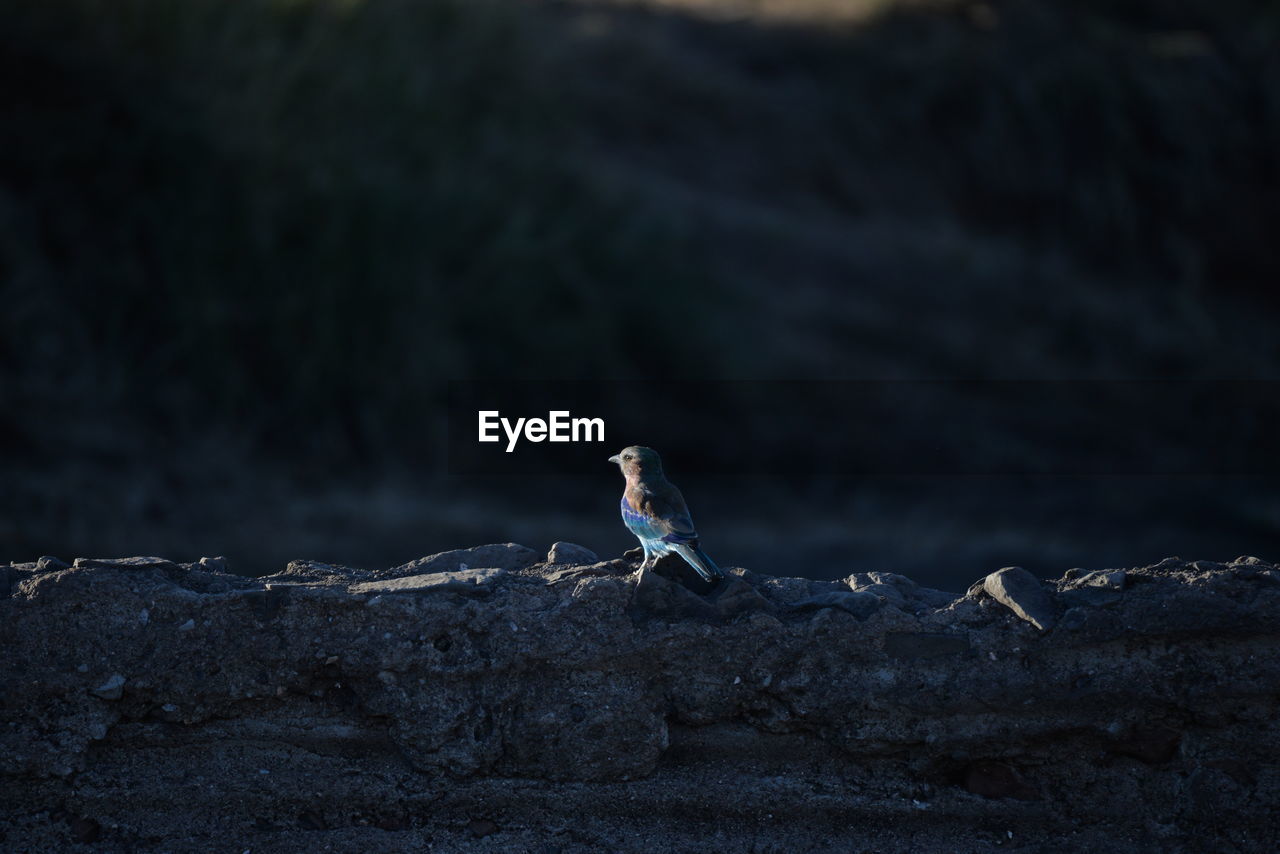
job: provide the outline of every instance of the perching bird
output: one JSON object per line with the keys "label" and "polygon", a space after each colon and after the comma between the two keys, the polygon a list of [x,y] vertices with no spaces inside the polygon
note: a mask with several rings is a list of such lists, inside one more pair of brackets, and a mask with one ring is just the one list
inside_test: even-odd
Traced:
{"label": "perching bird", "polygon": [[641,574],[661,557],[673,552],[679,555],[708,583],[725,576],[716,565],[699,547],[699,539],[682,494],[665,476],[659,455],[652,449],[640,446],[630,446],[608,460],[620,466],[627,481],[621,501],[622,518],[627,527],[639,540],[644,552],[644,560],[640,569]]}

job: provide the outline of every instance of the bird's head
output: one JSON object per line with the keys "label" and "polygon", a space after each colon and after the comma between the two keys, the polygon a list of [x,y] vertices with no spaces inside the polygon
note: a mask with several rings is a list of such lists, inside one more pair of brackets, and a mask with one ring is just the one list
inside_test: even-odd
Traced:
{"label": "bird's head", "polygon": [[630,446],[609,458],[609,462],[618,464],[624,475],[629,478],[639,477],[644,475],[653,476],[662,474],[662,465],[661,460],[657,452],[649,448],[641,446]]}

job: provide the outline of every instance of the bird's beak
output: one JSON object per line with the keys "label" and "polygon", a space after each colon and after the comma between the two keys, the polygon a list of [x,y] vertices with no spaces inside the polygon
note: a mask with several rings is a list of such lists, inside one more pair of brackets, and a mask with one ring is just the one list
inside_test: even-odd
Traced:
{"label": "bird's beak", "polygon": [[608,458],[608,462],[616,464],[620,463],[620,459],[619,455],[615,455]]}

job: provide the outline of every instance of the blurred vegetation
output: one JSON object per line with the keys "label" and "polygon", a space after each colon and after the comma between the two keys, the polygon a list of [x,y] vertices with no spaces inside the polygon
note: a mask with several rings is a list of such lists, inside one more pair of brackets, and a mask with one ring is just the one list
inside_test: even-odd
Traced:
{"label": "blurred vegetation", "polygon": [[[180,431],[219,420],[292,452],[357,452],[416,439],[422,418],[441,406],[440,380],[561,370],[596,376],[627,369],[628,291],[696,303],[706,283],[677,263],[678,229],[584,182],[564,148],[568,120],[519,12],[495,4],[462,2],[291,3],[133,0],[120,3],[6,4],[3,40],[6,133],[0,143],[7,238],[3,255],[5,360],[22,376],[77,377]],[[651,354],[658,370],[674,367],[679,349]]]}
{"label": "blurred vegetation", "polygon": [[[1280,262],[1271,234],[1280,216],[1280,16],[1275,4],[1230,0],[863,3],[867,16],[754,16],[731,0],[525,3],[490,0],[45,0],[0,0],[0,365],[4,396],[0,435],[14,466],[0,542],[17,553],[60,539],[79,547],[110,542],[101,531],[154,531],[175,523],[156,508],[194,480],[208,485],[246,459],[276,460],[322,481],[336,470],[432,469],[445,380],[478,377],[1280,377],[1280,346],[1273,335]],[[66,497],[113,465],[136,474],[143,494],[124,520]],[[227,501],[272,519],[265,503],[298,507],[299,492],[226,485]],[[706,437],[673,431],[663,446],[691,454]],[[333,525],[323,511],[298,527]],[[52,471],[91,466],[63,481]]]}

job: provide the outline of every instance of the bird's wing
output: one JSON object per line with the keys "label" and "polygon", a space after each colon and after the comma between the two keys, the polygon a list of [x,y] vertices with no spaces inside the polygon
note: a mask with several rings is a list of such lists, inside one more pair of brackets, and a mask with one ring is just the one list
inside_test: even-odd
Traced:
{"label": "bird's wing", "polygon": [[686,543],[696,546],[698,542],[698,535],[682,495],[677,488],[668,482],[644,493],[640,501],[640,509],[665,541],[675,543]]}

